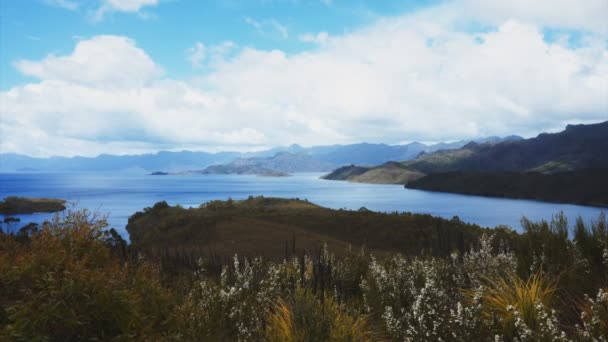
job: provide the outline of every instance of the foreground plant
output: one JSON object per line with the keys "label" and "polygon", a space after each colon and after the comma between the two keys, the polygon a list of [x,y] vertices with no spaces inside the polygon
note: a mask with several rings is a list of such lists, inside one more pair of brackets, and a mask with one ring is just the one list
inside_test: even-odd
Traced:
{"label": "foreground plant", "polygon": [[498,278],[486,278],[486,284],[482,291],[482,317],[490,327],[491,331],[507,340],[516,340],[551,341],[566,340],[566,335],[559,327],[555,311],[551,309],[551,302],[557,289],[557,281],[549,280],[543,275],[542,271],[538,271],[526,280],[522,279],[514,274]]}
{"label": "foreground plant", "polygon": [[141,260],[124,263],[112,256],[110,248],[106,243],[105,220],[96,220],[87,211],[69,212],[64,218],[57,217],[51,222],[43,225],[41,230],[29,238],[27,243],[15,244],[8,242],[11,238],[6,236],[0,249],[0,306],[5,313],[4,322],[0,322],[0,340],[29,341],[69,341],[123,339],[158,339],[168,327],[172,296],[160,283],[157,269]]}
{"label": "foreground plant", "polygon": [[293,297],[289,301],[279,300],[268,317],[265,336],[267,341],[354,341],[377,341],[381,340],[372,329],[367,317],[357,313],[348,313],[344,305],[337,304],[333,297],[328,295],[323,302],[304,288],[298,288],[295,292]]}

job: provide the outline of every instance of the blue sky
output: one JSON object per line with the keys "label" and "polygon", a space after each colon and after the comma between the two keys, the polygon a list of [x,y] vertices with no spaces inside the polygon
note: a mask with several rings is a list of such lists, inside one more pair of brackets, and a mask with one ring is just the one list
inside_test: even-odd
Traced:
{"label": "blue sky", "polygon": [[[399,14],[429,5],[434,1],[331,1],[313,0],[309,1],[273,0],[246,1],[228,0],[213,1],[201,0],[161,0],[155,6],[144,6],[137,12],[112,12],[105,14],[103,20],[94,19],[94,14],[101,6],[99,1],[91,0],[86,1],[64,0],[68,4],[74,4],[74,9],[66,8],[62,1],[42,0],[2,1],[2,45],[0,50],[2,90],[31,81],[13,67],[12,62],[21,59],[40,59],[50,53],[59,54],[69,54],[77,40],[101,34],[122,35],[130,37],[170,74],[175,77],[188,77],[192,74],[190,65],[181,53],[198,41],[204,41],[208,44],[219,44],[225,41],[232,41],[241,46],[249,46],[261,49],[280,49],[291,54],[311,48],[311,44],[300,40],[299,36],[307,33],[323,31],[333,34],[341,34],[371,23],[381,17]],[[285,38],[275,25],[285,26],[288,34]],[[253,21],[263,26],[257,29]]]}
{"label": "blue sky", "polygon": [[441,141],[513,134],[528,136],[561,129],[567,123],[607,121],[608,115],[608,0],[499,1],[495,0],[407,1],[275,0],[226,1],[164,0],[23,0],[0,1],[0,151],[40,156],[141,153],[162,150],[253,150],[294,143],[309,145],[363,142],[402,143],[412,141]]}

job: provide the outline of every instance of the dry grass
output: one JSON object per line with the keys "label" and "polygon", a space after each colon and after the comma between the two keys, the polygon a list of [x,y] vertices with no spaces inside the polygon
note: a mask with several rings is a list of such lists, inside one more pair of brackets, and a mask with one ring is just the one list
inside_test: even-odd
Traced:
{"label": "dry grass", "polygon": [[268,317],[266,331],[266,340],[269,342],[295,342],[294,326],[293,315],[291,310],[287,304],[283,301],[279,300],[271,314]]}

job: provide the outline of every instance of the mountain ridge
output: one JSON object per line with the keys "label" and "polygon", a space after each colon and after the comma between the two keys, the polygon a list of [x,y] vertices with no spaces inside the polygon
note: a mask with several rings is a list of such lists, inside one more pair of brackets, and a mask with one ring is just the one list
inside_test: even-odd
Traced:
{"label": "mountain ridge", "polygon": [[[423,153],[413,159],[399,162],[404,166],[404,170],[415,171],[423,174],[472,171],[479,172],[529,172],[552,173],[581,169],[608,168],[608,135],[608,121],[600,123],[588,125],[568,125],[563,131],[555,133],[542,133],[533,138],[520,140],[508,140],[497,142],[486,142],[482,143],[470,142],[458,149],[445,149],[430,153]],[[379,174],[381,170],[386,169],[385,164],[373,167],[368,167],[366,172],[350,176],[344,176],[334,172],[324,176],[324,179],[358,181],[366,174],[373,171]],[[374,182],[380,182],[391,183],[390,180],[374,179]],[[340,171],[347,174],[351,171],[347,168]]]}
{"label": "mountain ridge", "polygon": [[499,197],[538,199],[548,201],[562,202],[604,206],[608,206],[608,184],[605,180],[608,168],[608,121],[600,123],[587,125],[568,125],[563,131],[555,133],[542,133],[531,139],[479,143],[471,142],[461,148],[441,150],[431,153],[422,153],[417,157],[408,161],[387,163],[373,167],[364,167],[353,165],[337,169],[321,178],[330,180],[344,180],[354,182],[401,184],[414,189]]}
{"label": "mountain ridge", "polygon": [[[461,147],[471,140],[462,140],[458,142],[430,144],[424,144],[416,142],[400,145],[393,145],[370,143],[362,143],[343,145],[328,145],[305,147],[296,144],[255,152],[215,152],[181,151],[177,152],[163,151],[153,153],[134,155],[116,155],[102,154],[96,157],[57,157],[39,158],[11,153],[0,154],[0,170],[5,172],[24,171],[109,171],[135,169],[141,169],[150,172],[162,171],[167,172],[182,172],[190,170],[200,170],[212,165],[218,165],[230,163],[240,158],[273,157],[277,152],[303,153],[308,154],[318,161],[332,164],[336,167],[341,165],[356,164],[373,166],[384,163],[395,159],[406,160],[414,158],[422,152],[432,152],[440,149]],[[485,141],[499,139],[521,139],[521,137],[509,137],[503,138],[490,137],[478,139],[472,141]]]}

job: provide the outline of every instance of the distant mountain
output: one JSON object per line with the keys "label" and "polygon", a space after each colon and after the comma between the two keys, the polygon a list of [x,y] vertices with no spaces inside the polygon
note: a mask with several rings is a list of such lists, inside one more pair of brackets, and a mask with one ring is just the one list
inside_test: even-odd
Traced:
{"label": "distant mountain", "polygon": [[460,148],[472,141],[480,143],[490,142],[497,142],[511,140],[520,140],[524,138],[516,136],[505,137],[507,138],[494,137],[482,138],[474,140],[465,140],[449,143],[441,143],[430,145],[415,142],[403,145],[373,144],[365,143],[346,145],[320,146],[308,148],[301,151],[308,153],[315,158],[324,161],[340,165],[354,164],[364,166],[372,166],[377,165],[391,161],[406,161],[414,158],[423,153],[429,153],[444,149]]}
{"label": "distant mountain", "polygon": [[310,172],[319,172],[331,170],[337,165],[330,163],[318,160],[307,154],[301,153],[278,152],[273,157],[263,157],[241,158],[227,164],[221,165],[212,165],[199,172],[205,174],[256,174],[261,175],[279,173]]}
{"label": "distant mountain", "polygon": [[[490,139],[483,143],[470,142],[461,148],[440,150],[432,153],[424,153],[413,159],[401,163],[404,179],[412,179],[405,176],[413,171],[423,174],[470,171],[483,172],[531,172],[552,173],[582,169],[603,168],[608,168],[608,121],[603,123],[588,125],[568,125],[564,131],[552,134],[543,133],[532,139],[518,139],[512,140]],[[358,170],[357,175],[345,176],[341,173],[349,174],[355,166],[335,171],[324,177],[328,179],[359,181],[364,178],[372,182],[403,183],[399,182],[393,182],[389,179],[377,179],[365,174],[372,172],[379,175],[385,174],[381,170],[391,170],[394,174],[395,166],[391,163],[369,168],[363,173]]]}
{"label": "distant mountain", "polygon": [[131,155],[102,155],[95,157],[62,157],[36,158],[15,154],[0,154],[0,171],[108,171],[132,169],[141,169],[149,171],[164,170],[178,171],[192,169],[199,169],[208,165],[228,162],[239,157],[241,153],[231,152],[210,153],[202,152],[181,151],[183,152],[160,152],[153,154]]}
{"label": "distant mountain", "polygon": [[[588,125],[568,125],[564,131],[552,134],[544,133],[532,139],[477,143],[473,142],[466,144],[463,148],[442,150],[432,153],[424,153],[411,160],[399,163],[387,163],[373,167],[362,167],[353,165],[335,170],[322,178],[334,180],[344,180],[357,182],[403,184],[417,189],[522,198],[529,198],[591,204],[608,203],[608,198],[597,195],[598,190],[604,194],[608,194],[608,184],[598,178],[608,173],[608,122]],[[553,189],[561,184],[563,188]],[[554,192],[562,191],[562,196]],[[590,177],[583,183],[585,177]]]}
{"label": "distant mountain", "polygon": [[553,173],[565,171],[594,168],[608,168],[608,121],[603,123],[587,125],[568,125],[564,131],[552,134],[544,133],[539,135],[535,138],[523,140],[514,140],[497,143],[486,143],[482,144],[470,143],[460,149],[439,151],[434,153],[421,156],[403,164],[408,168],[427,173],[458,171],[484,171],[517,172],[536,171],[544,173]]}
{"label": "distant mountain", "polygon": [[[224,152],[214,153],[185,151],[179,152],[160,152],[152,154],[132,155],[102,155],[95,157],[64,157],[36,158],[15,154],[0,154],[0,171],[109,171],[131,169],[142,169],[146,171],[179,172],[190,170],[199,170],[210,165],[227,164],[239,158],[243,159],[252,158],[270,158],[281,152],[308,155],[312,157],[317,165],[311,169],[319,171],[318,162],[336,166],[352,164],[372,166],[381,164],[393,160],[404,161],[412,159],[422,153],[428,153],[447,148],[460,148],[470,141],[459,141],[457,142],[428,145],[416,142],[404,145],[371,144],[367,143],[344,145],[336,145],[305,147],[296,144],[262,151],[245,153],[233,152]],[[488,141],[522,139],[518,137],[499,138],[494,137],[473,140],[480,143]]]}

